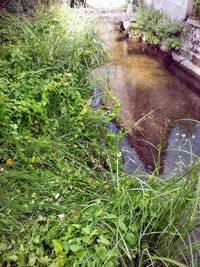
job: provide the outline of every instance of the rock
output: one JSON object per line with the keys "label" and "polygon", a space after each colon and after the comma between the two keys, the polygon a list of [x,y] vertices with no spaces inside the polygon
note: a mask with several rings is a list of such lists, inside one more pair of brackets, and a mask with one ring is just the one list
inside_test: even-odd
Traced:
{"label": "rock", "polygon": [[200,68],[200,55],[194,55],[192,59],[192,63]]}
{"label": "rock", "polygon": [[137,22],[134,20],[130,20],[132,21],[125,21],[123,22],[123,26],[125,30],[125,34],[127,38],[129,38],[131,29],[131,24]]}
{"label": "rock", "polygon": [[187,59],[181,55],[178,54],[174,52],[172,52],[172,56],[173,60],[179,63],[183,62],[183,61]]}
{"label": "rock", "polygon": [[170,52],[169,51],[165,44],[162,42],[160,46],[160,50],[166,53]]}

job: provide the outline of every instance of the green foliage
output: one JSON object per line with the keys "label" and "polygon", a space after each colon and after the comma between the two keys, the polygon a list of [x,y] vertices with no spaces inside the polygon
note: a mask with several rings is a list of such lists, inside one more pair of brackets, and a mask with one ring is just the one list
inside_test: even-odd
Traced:
{"label": "green foliage", "polygon": [[200,19],[200,0],[196,0],[195,5],[195,12],[196,18]]}
{"label": "green foliage", "polygon": [[[189,175],[185,180],[183,176],[170,181],[172,177],[163,180],[152,175],[145,175],[146,182],[137,177],[131,178],[121,177],[118,189],[113,181],[106,181],[100,178],[89,180],[87,175],[77,170],[70,164],[62,177],[46,171],[32,171],[30,180],[29,174],[24,172],[3,172],[0,193],[4,195],[1,212],[2,216],[0,221],[3,234],[0,246],[0,262],[33,266],[41,265],[46,266],[71,266],[75,264],[79,266],[116,266],[120,265],[127,266],[144,266],[148,264],[155,266],[162,266],[165,261],[165,266],[175,266],[169,262],[179,266],[190,266],[189,261],[185,256],[190,254],[194,262],[200,245],[198,239],[192,237],[192,232],[198,225],[198,210],[200,183],[199,169],[198,165],[190,171]],[[10,192],[5,194],[7,188]],[[181,265],[182,261],[187,265]]]}
{"label": "green foliage", "polygon": [[8,12],[15,13],[22,12],[22,6],[19,0],[12,0],[8,1],[8,3],[6,7],[6,9]]}
{"label": "green foliage", "polygon": [[93,88],[88,77],[93,69],[105,62],[105,56],[97,39],[95,22],[86,18],[80,14],[76,15],[54,7],[50,11],[39,10],[31,21],[2,12],[0,22],[1,41],[0,52],[0,263],[6,266],[147,266],[159,266],[185,263],[189,266],[187,254],[191,256],[194,262],[199,246],[199,240],[190,239],[190,232],[197,227],[200,186],[199,168],[198,164],[184,176],[178,177],[172,174],[162,179],[153,174],[148,175],[128,177],[122,172],[121,159],[118,155],[118,141],[122,138],[111,133],[106,129],[106,124],[117,117],[117,106],[110,110],[93,110],[90,104]]}
{"label": "green foliage", "polygon": [[5,1],[5,5],[7,12],[14,13],[19,13],[23,11],[24,12],[29,12],[34,10],[36,6],[37,1],[35,0],[8,0],[10,1]]}
{"label": "green foliage", "polygon": [[36,6],[36,0],[20,0],[20,2],[23,8],[23,11],[28,12],[26,11],[34,10]]}
{"label": "green foliage", "polygon": [[[32,22],[8,15],[3,13],[0,28],[2,33],[1,40],[1,58],[0,62],[2,94],[4,95],[4,100],[2,109],[6,110],[6,126],[0,130],[7,133],[12,140],[10,133],[12,132],[11,125],[17,125],[19,131],[22,135],[27,134],[37,134],[41,131],[44,133],[51,123],[55,123],[55,117],[59,115],[63,112],[63,108],[72,101],[78,103],[79,112],[86,102],[80,101],[82,96],[87,96],[87,86],[81,93],[81,87],[84,86],[84,80],[88,70],[97,63],[98,58],[94,53],[102,54],[99,45],[94,43],[93,38],[93,32],[87,32],[88,24],[86,25],[73,21],[70,22],[69,14],[58,14],[58,11],[54,10],[46,13],[38,12],[36,20]],[[73,22],[76,25],[72,28]],[[77,89],[72,90],[73,86]],[[60,21],[64,21],[63,25]],[[4,136],[6,140],[8,136]]]}
{"label": "green foliage", "polygon": [[161,13],[154,9],[155,8],[145,6],[140,4],[137,8],[137,13],[135,18],[137,22],[132,24],[132,30],[133,34],[142,37],[148,42],[155,45],[160,45],[161,43],[162,42],[166,44],[168,49],[171,50],[169,49],[179,50],[181,46],[181,37],[184,32],[184,27],[183,23],[178,22],[174,22],[169,19],[164,19]]}

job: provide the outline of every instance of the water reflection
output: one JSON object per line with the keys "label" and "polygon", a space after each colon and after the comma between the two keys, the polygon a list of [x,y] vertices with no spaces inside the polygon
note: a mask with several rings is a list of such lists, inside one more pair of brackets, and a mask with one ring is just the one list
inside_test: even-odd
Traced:
{"label": "water reflection", "polygon": [[[194,77],[178,66],[168,57],[140,43],[131,41],[127,42],[121,34],[108,30],[100,37],[104,40],[104,45],[109,54],[111,64],[107,70],[110,80],[110,90],[120,101],[121,106],[120,117],[125,129],[129,131],[129,141],[147,170],[153,170],[158,157],[157,150],[162,142],[161,167],[161,172],[167,172],[175,168],[181,170],[185,170],[194,162],[195,158],[194,154],[200,156],[200,124],[189,119],[200,120],[200,98],[196,92],[200,92],[200,88],[199,81]],[[191,151],[190,153],[182,151]]]}

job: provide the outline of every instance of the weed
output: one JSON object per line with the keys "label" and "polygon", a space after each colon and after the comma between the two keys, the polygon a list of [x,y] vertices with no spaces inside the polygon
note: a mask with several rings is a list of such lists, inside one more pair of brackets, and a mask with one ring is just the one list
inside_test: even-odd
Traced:
{"label": "weed", "polygon": [[163,18],[163,15],[152,7],[148,7],[141,4],[137,6],[137,11],[135,19],[136,19],[136,23],[132,23],[132,31],[134,35],[138,35],[140,37],[144,37],[146,41],[150,43],[155,45],[159,45],[163,42],[167,48],[169,50],[173,49],[174,50],[179,50],[181,46],[181,37],[184,32],[184,27],[183,23],[178,22],[174,22],[169,19]]}
{"label": "weed", "polygon": [[200,1],[198,0],[196,0],[195,3],[195,12],[196,18],[200,19]]}

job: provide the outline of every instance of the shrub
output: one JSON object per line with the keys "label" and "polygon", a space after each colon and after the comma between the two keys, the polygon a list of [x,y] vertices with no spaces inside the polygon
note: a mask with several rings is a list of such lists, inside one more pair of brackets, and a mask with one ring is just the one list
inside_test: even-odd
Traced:
{"label": "shrub", "polygon": [[144,37],[146,41],[152,44],[157,45],[161,44],[161,42],[164,42],[169,50],[172,49],[176,50],[180,49],[181,45],[181,35],[182,35],[184,31],[184,27],[183,23],[178,22],[174,22],[169,19],[164,19],[161,13],[153,8],[152,7],[148,7],[144,5],[140,5],[137,7],[137,11],[135,19],[136,19],[136,23],[132,24],[132,33],[141,37]]}
{"label": "shrub", "polygon": [[36,2],[38,1],[35,0],[20,0],[20,2],[23,8],[23,11],[28,12],[26,11],[34,10],[36,6]]}
{"label": "shrub", "polygon": [[[96,54],[103,55],[99,45],[94,43],[93,39],[94,31],[87,31],[88,23],[84,23],[77,18],[71,18],[69,13],[61,12],[56,9],[45,12],[39,10],[34,21],[28,21],[25,19],[6,14],[2,14],[0,25],[0,29],[2,33],[1,40],[2,45],[0,49],[1,53],[0,63],[2,87],[2,93],[4,97],[3,106],[1,113],[6,109],[6,118],[7,124],[0,131],[4,139],[14,138],[11,136],[12,129],[11,125],[17,125],[20,132],[26,134],[31,133],[38,134],[46,131],[50,123],[54,121],[54,117],[62,113],[63,106],[66,105],[70,94],[70,87],[79,82],[80,86],[84,85],[84,78],[90,68],[100,62]],[[77,102],[80,93],[76,90],[73,97]],[[62,100],[64,96],[68,96],[63,103]],[[83,90],[80,97],[87,93]],[[7,132],[8,136],[2,134],[2,132]],[[51,114],[52,107],[54,111]]]}
{"label": "shrub", "polygon": [[9,1],[8,2],[8,3],[6,7],[6,9],[8,12],[15,13],[21,12],[23,11],[22,6],[19,0],[11,0]]}
{"label": "shrub", "polygon": [[200,19],[200,0],[196,0],[195,7],[195,14],[198,19]]}

